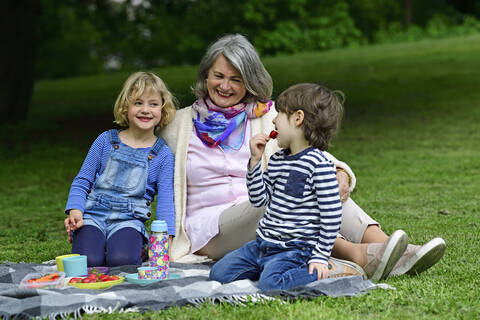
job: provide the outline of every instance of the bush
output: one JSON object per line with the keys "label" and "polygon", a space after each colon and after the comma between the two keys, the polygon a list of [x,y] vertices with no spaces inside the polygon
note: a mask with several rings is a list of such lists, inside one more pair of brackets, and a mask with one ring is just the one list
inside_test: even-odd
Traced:
{"label": "bush", "polygon": [[455,29],[457,34],[461,35],[465,35],[476,34],[480,33],[480,21],[474,17],[472,16],[466,15],[468,16],[465,16],[462,24],[457,26],[456,27]]}
{"label": "bush", "polygon": [[472,16],[464,16],[460,22],[456,21],[457,19],[441,14],[436,14],[429,20],[424,29],[416,25],[412,25],[405,30],[399,22],[394,22],[376,32],[374,38],[376,43],[389,43],[407,41],[416,41],[429,38],[434,39],[444,38],[454,36],[460,36],[480,33],[480,21]]}
{"label": "bush", "polygon": [[361,32],[356,26],[348,11],[348,4],[343,1],[338,1],[330,8],[322,8],[320,15],[307,15],[302,19],[298,19],[277,22],[273,30],[263,30],[255,40],[255,46],[261,53],[271,55],[282,53],[292,53],[308,51],[323,50],[341,47],[352,46],[356,46],[366,42]]}

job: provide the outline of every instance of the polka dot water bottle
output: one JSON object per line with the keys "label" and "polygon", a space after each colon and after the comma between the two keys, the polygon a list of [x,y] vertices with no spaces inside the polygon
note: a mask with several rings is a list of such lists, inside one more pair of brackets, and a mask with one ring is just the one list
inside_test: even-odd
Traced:
{"label": "polka dot water bottle", "polygon": [[169,263],[168,248],[168,240],[167,225],[165,221],[161,220],[156,220],[152,222],[151,229],[151,234],[149,240],[149,249],[148,253],[149,257],[149,266],[158,268],[159,279],[166,279],[168,276]]}

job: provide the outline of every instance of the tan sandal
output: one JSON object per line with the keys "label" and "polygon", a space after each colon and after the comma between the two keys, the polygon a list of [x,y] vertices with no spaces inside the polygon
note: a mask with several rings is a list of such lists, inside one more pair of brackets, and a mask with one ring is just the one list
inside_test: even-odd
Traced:
{"label": "tan sandal", "polygon": [[414,275],[421,273],[437,263],[444,254],[446,247],[445,241],[441,238],[435,238],[422,246],[418,246],[409,244],[406,251],[399,260],[390,274],[390,276],[397,276],[405,274]]}
{"label": "tan sandal", "polygon": [[328,261],[328,267],[329,271],[328,274],[328,278],[332,278],[350,276],[362,276],[363,279],[366,279],[367,277],[364,270],[358,265],[353,262],[334,258],[331,257]]}

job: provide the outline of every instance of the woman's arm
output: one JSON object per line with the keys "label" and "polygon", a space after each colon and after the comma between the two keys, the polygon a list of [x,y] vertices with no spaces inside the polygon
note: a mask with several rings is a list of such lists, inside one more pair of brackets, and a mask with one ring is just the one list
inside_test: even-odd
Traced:
{"label": "woman's arm", "polygon": [[337,170],[337,178],[339,185],[339,187],[341,183],[343,188],[346,185],[348,185],[348,191],[352,193],[354,189],[356,184],[356,178],[352,170],[351,169],[346,163],[339,160],[329,153],[325,151],[322,151],[329,160],[332,161],[335,166]]}
{"label": "woman's arm", "polygon": [[178,140],[182,133],[186,129],[191,131],[190,127],[193,127],[192,120],[192,114],[191,107],[186,107],[177,111],[173,120],[165,127],[158,131],[157,136],[163,138],[175,156],[177,149]]}
{"label": "woman's arm", "polygon": [[329,258],[341,225],[342,219],[342,208],[339,195],[337,192],[337,186],[332,182],[335,176],[335,169],[330,162],[325,161],[324,163],[320,163],[314,167],[313,173],[310,186],[315,192],[319,217],[319,234],[318,239],[308,263],[318,263],[327,264],[328,257]]}
{"label": "woman's arm", "polygon": [[177,260],[189,253],[190,247],[190,241],[183,224],[185,218],[187,189],[186,176],[186,171],[187,151],[193,128],[192,115],[192,106],[177,110],[174,120],[170,124],[158,132],[158,135],[164,139],[175,156],[174,173],[174,182],[173,186],[174,190],[175,226],[175,236],[171,244],[170,255],[172,260]]}

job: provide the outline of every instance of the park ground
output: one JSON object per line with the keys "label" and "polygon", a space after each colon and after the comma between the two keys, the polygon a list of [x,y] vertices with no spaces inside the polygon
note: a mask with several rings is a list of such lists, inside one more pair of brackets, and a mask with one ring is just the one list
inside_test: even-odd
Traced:
{"label": "park ground", "polygon": [[[480,227],[478,198],[480,170],[480,36],[467,37],[353,48],[264,59],[267,69],[271,72],[275,86],[274,98],[289,85],[299,82],[321,82],[332,88],[342,90],[347,96],[345,118],[340,132],[329,151],[350,165],[357,177],[357,187],[352,196],[362,208],[380,222],[387,234],[401,228],[407,232],[412,243],[421,244],[437,236],[444,238],[447,244],[446,254],[437,265],[420,275],[390,278],[385,281],[397,290],[376,290],[363,296],[344,298],[320,298],[283,303],[279,301],[235,307],[225,304],[205,304],[201,307],[175,307],[162,311],[139,314],[91,315],[86,319],[426,319],[480,319],[478,252],[480,248]],[[24,124],[0,126],[0,220],[0,261],[25,262],[41,262],[69,252],[70,247],[63,228],[64,208],[70,184],[79,169],[90,144],[97,135],[112,126],[112,106],[127,72],[89,77],[36,82],[29,118]],[[183,106],[193,100],[188,90],[196,76],[196,65],[154,70],[162,76]]]}

